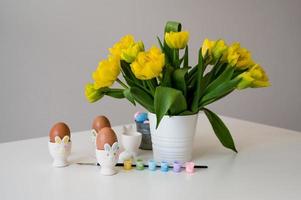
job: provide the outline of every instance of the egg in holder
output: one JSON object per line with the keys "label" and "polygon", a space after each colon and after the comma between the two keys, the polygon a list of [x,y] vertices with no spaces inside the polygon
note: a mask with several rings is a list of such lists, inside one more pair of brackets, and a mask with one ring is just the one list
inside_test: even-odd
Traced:
{"label": "egg in holder", "polygon": [[91,141],[93,145],[92,146],[94,152],[96,145],[96,137],[97,135],[101,130],[102,129],[106,127],[112,128],[111,127],[111,125],[109,119],[105,116],[99,116],[95,117],[92,124],[91,135]]}
{"label": "egg in holder", "polygon": [[69,127],[64,123],[62,122],[58,122],[60,123],[57,123],[52,127],[50,131],[49,136],[50,141],[48,142],[48,146],[50,154],[54,160],[53,162],[53,166],[56,167],[64,167],[68,165],[67,157],[71,154],[71,148],[72,144],[70,138],[71,136]]}
{"label": "egg in holder", "polygon": [[117,173],[115,166],[118,161],[119,155],[119,146],[117,141],[117,137],[114,131],[114,130],[109,127],[103,127],[96,136],[96,158],[101,167],[101,174],[106,175],[113,175]]}
{"label": "egg in holder", "polygon": [[54,160],[53,162],[53,166],[56,167],[64,167],[68,165],[67,157],[71,154],[71,148],[72,144],[70,140],[69,142],[69,136],[65,136],[61,141],[61,137],[57,136],[55,138],[55,143],[49,142],[48,145],[50,154]]}
{"label": "egg in holder", "polygon": [[118,160],[118,155],[119,147],[117,142],[115,142],[111,147],[107,142],[104,146],[104,150],[100,150],[96,149],[96,156],[97,160],[101,167],[101,173],[102,175],[106,175],[108,176],[113,175],[117,173],[115,166],[117,164]]}

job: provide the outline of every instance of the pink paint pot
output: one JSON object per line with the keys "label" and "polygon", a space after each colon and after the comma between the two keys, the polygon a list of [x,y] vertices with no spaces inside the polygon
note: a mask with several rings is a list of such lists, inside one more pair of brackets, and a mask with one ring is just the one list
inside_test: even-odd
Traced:
{"label": "pink paint pot", "polygon": [[194,173],[194,169],[195,163],[193,162],[186,162],[185,165],[185,169],[187,173]]}

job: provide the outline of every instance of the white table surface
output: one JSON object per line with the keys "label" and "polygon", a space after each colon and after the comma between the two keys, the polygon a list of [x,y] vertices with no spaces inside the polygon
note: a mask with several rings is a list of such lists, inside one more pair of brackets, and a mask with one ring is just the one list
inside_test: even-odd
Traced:
{"label": "white table surface", "polygon": [[[281,200],[288,199],[301,199],[301,133],[293,131],[226,117],[222,117],[232,133],[239,153],[236,154],[222,147],[213,132],[209,123],[204,115],[200,115],[194,146],[193,158],[199,164],[206,164],[210,168],[197,170],[193,175],[189,175],[184,172],[177,174],[170,171],[166,173],[158,171],[152,172],[147,170],[141,171],[134,170],[125,171],[120,167],[118,175],[106,177],[101,175],[99,167],[93,166],[80,166],[74,163],[94,161],[93,157],[94,153],[91,144],[89,131],[72,133],[73,148],[70,158],[71,165],[64,168],[55,168],[51,166],[52,160],[48,152],[48,137],[5,143],[0,144],[0,155],[1,159],[0,170],[0,200],[6,200],[31,199],[29,200],[62,199],[74,200],[81,199],[89,200],[96,199],[178,199],[229,199],[233,200],[250,199],[254,200],[265,199]],[[144,151],[140,154],[145,159],[149,158],[150,153]],[[120,133],[121,127],[114,127],[117,133]],[[45,130],[46,137],[49,130]]]}

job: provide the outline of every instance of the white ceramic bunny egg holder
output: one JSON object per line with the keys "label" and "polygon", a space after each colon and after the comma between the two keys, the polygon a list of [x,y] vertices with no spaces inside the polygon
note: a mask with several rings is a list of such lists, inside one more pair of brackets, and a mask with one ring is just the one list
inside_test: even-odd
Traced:
{"label": "white ceramic bunny egg holder", "polygon": [[96,137],[98,133],[97,132],[95,129],[92,129],[91,131],[92,137],[91,135],[91,140],[94,146],[93,148],[97,147],[96,146]]}
{"label": "white ceramic bunny egg holder", "polygon": [[120,160],[123,161],[127,160],[128,159],[132,159],[137,157],[142,138],[142,134],[134,130],[132,126],[123,126],[123,132],[121,135],[121,139],[124,150],[125,149],[120,155]]}
{"label": "white ceramic bunny egg holder", "polygon": [[115,142],[112,146],[112,147],[108,144],[106,143],[104,146],[104,150],[100,150],[96,149],[96,156],[97,160],[101,167],[101,174],[111,176],[109,175],[113,175],[117,173],[115,166],[117,164],[119,155],[119,147],[118,142]]}
{"label": "white ceramic bunny egg holder", "polygon": [[48,145],[50,154],[54,160],[53,162],[53,166],[56,167],[64,167],[68,165],[68,163],[67,159],[71,152],[71,149],[72,143],[69,136],[64,136],[64,138],[62,139],[58,136],[55,137],[55,141],[53,144],[52,142],[48,142]]}

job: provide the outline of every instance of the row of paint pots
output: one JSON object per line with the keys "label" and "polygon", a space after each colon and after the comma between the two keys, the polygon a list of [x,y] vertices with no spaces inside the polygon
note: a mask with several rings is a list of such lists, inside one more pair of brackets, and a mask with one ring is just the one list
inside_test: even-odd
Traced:
{"label": "row of paint pots", "polygon": [[153,160],[149,160],[147,165],[145,165],[143,160],[141,159],[137,159],[136,161],[136,165],[133,165],[131,159],[128,159],[124,161],[124,169],[127,170],[131,170],[133,166],[136,166],[136,169],[139,170],[144,170],[145,166],[146,167],[151,171],[155,171],[158,168],[160,168],[160,171],[164,172],[168,172],[170,167],[171,169],[172,167],[172,171],[178,173],[182,171],[182,168],[185,168],[185,171],[188,173],[193,173],[194,171],[194,162],[186,162],[183,166],[183,164],[177,161],[172,162],[172,166],[169,165],[169,163],[164,161],[160,162],[160,165],[157,165],[157,162]]}

